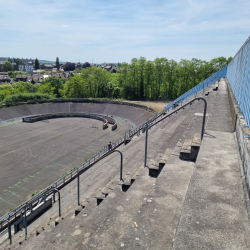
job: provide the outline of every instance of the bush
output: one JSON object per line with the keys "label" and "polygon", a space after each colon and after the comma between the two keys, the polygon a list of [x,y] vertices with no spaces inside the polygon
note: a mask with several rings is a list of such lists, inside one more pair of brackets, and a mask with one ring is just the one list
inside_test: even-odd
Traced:
{"label": "bush", "polygon": [[2,101],[3,105],[5,103],[11,104],[15,104],[21,102],[26,102],[30,101],[35,100],[37,101],[42,99],[43,100],[49,100],[54,99],[54,97],[48,94],[36,93],[19,93],[7,97]]}

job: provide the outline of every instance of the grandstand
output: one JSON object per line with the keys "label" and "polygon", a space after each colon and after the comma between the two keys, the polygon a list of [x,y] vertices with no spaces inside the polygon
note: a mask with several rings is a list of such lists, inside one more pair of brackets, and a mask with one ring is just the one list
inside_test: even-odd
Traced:
{"label": "grandstand", "polygon": [[[154,114],[138,108],[107,103],[75,103],[75,108],[70,102],[60,103],[37,104],[5,108],[1,111],[5,120],[28,115],[61,112],[84,112],[117,116],[132,121],[137,127],[129,131],[121,138],[114,143],[112,151],[103,150],[96,160],[90,161],[71,174],[74,178],[65,185],[62,179],[45,192],[33,208],[31,202],[21,208],[14,225],[6,215],[1,223],[3,230],[0,246],[4,249],[117,249],[225,249],[250,249],[250,229],[248,205],[249,191],[249,139],[250,135],[249,124],[249,93],[241,94],[249,88],[250,78],[249,64],[250,60],[250,37],[228,66],[215,74],[202,85],[179,98],[179,106],[175,107],[171,104],[160,114]],[[123,156],[122,180],[120,180],[120,155],[114,150],[119,150]],[[40,216],[35,220],[29,218],[38,211]],[[204,103],[202,97],[208,105],[205,114]],[[244,97],[245,102],[236,98],[241,95]],[[147,145],[147,161],[145,161],[145,149]],[[232,76],[235,72],[239,75],[236,79]],[[202,132],[203,124],[205,127],[204,136]],[[123,126],[118,124],[117,131]],[[45,207],[39,210],[39,205]]]}

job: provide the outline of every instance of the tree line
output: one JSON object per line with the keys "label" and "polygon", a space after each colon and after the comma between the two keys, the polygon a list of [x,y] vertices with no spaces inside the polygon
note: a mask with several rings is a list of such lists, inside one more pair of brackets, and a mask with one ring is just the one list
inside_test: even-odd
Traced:
{"label": "tree line", "polygon": [[48,94],[53,98],[106,98],[142,100],[171,100],[181,95],[201,82],[228,64],[233,58],[218,57],[209,61],[203,61],[198,59],[186,60],[182,60],[178,62],[164,58],[157,58],[153,61],[148,61],[143,57],[138,58],[133,58],[130,63],[122,63],[115,73],[111,73],[99,67],[89,67],[83,68],[80,73],[76,70],[74,76],[67,79],[60,79],[54,76],[48,77],[41,83],[32,84],[27,82],[18,82],[8,86],[5,84],[0,86],[0,102],[5,103],[7,97],[17,95],[21,98],[24,93],[27,100],[27,93],[33,93]]}
{"label": "tree line", "polygon": [[67,81],[65,87],[65,97],[78,98],[82,97],[105,98],[140,99],[154,100],[169,99],[173,99],[181,95],[201,82],[228,64],[233,58],[218,57],[208,62],[197,59],[187,60],[181,60],[179,63],[173,60],[169,60],[165,58],[157,58],[153,61],[148,61],[143,57],[138,58],[133,58],[130,63],[122,63],[121,67],[118,68],[117,72],[112,74],[100,68],[96,67],[82,69],[81,74],[80,75],[76,75]]}

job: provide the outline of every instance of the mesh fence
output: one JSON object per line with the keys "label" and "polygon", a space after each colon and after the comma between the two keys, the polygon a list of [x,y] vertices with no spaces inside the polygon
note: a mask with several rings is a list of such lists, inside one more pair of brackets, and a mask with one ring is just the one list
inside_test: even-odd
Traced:
{"label": "mesh fence", "polygon": [[[186,100],[193,96],[195,96],[206,88],[220,79],[226,76],[227,70],[227,66],[225,66],[225,67],[215,73],[211,76],[200,83],[193,88],[188,91],[176,99],[176,103],[181,103]],[[167,110],[172,109],[173,105],[173,102],[172,102],[166,106]]]}
{"label": "mesh fence", "polygon": [[228,66],[227,75],[226,75],[239,106],[248,124],[248,127],[250,124],[250,36],[240,49]]}

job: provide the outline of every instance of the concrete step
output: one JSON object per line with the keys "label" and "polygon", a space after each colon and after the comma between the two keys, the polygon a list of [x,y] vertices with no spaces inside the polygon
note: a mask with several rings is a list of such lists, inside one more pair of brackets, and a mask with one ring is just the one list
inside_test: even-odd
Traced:
{"label": "concrete step", "polygon": [[185,140],[181,148],[180,155],[180,159],[185,160],[190,160],[191,150],[191,148],[192,140],[186,139]]}
{"label": "concrete step", "polygon": [[[114,191],[117,195],[118,200],[120,195],[121,197],[121,186],[119,185],[117,185],[114,190],[110,193],[109,194],[106,198],[94,211],[87,213],[85,212],[85,208],[77,217],[77,219],[82,217],[83,216],[87,217],[88,216],[92,216],[92,213],[98,213],[95,211],[98,211],[99,207],[103,206],[104,203],[107,203],[107,200],[109,200],[111,195],[112,199],[113,202]],[[140,177],[140,175],[138,178],[139,173],[140,173],[144,171],[143,164],[135,173],[135,171],[133,179],[141,178]],[[71,221],[71,223],[69,223],[66,221],[64,221],[64,224],[70,224],[74,221]],[[60,229],[58,227],[54,229],[57,231]],[[58,225],[62,228],[65,228],[61,225]],[[148,169],[147,172],[148,174]],[[131,174],[132,176],[132,171]],[[132,186],[133,187],[134,183]],[[130,191],[131,187],[129,190]],[[95,217],[94,214],[93,216]],[[119,193],[119,197],[118,195]],[[69,222],[69,219],[68,220]]]}
{"label": "concrete step", "polygon": [[186,139],[183,144],[180,153],[180,159],[185,160],[196,161],[196,160],[199,150],[201,143],[201,136],[199,133],[195,133],[192,140]]}
{"label": "concrete step", "polygon": [[241,176],[236,147],[234,139],[234,134],[230,132],[226,132],[207,130],[204,136],[198,157],[195,165],[195,169],[188,189],[174,241],[172,243],[171,249],[180,250],[184,249],[188,250],[199,249],[243,249],[250,249],[250,228]]}
{"label": "concrete step", "polygon": [[184,201],[192,173],[193,173],[194,163],[181,161],[175,153],[181,147],[177,147],[169,158],[174,164],[167,163],[156,180],[155,185],[152,185],[150,191],[144,200],[142,204],[133,218],[129,226],[117,245],[117,250],[127,249],[131,250],[150,249],[158,250],[167,249],[172,249],[173,242],[176,230],[179,222]]}
{"label": "concrete step", "polygon": [[[50,238],[51,235],[56,235],[54,240],[49,241],[50,249],[58,249],[56,248],[58,247],[53,244],[51,245],[50,243],[54,242],[58,237],[56,237],[59,234],[63,235],[63,231],[64,232],[67,232],[67,238],[73,236],[75,231],[77,227],[76,225],[80,225],[81,230],[84,225],[86,225],[85,231],[87,232],[91,231],[91,228],[100,226],[95,223],[95,220],[99,221],[97,220],[103,219],[103,216],[100,216],[100,210],[102,211],[102,215],[106,210],[105,214],[105,216],[107,212],[108,214],[114,209],[110,207],[110,203],[113,206],[117,205],[118,202],[126,193],[123,192],[120,185],[117,185],[114,189],[114,190],[110,192],[106,199],[94,210],[90,211],[84,210],[74,219],[73,220],[68,219],[64,221],[64,225],[60,225],[52,231],[49,233],[45,233],[42,238],[37,239],[36,241],[32,240],[28,246],[27,244],[27,249],[32,249],[35,245],[37,249],[40,249],[40,246],[43,245],[43,239],[46,238],[44,239]],[[109,207],[105,209],[104,210],[105,206],[104,204],[109,205]],[[64,246],[60,246],[59,248],[64,249]],[[42,243],[37,244],[38,241],[42,241]],[[69,244],[65,249],[69,249]],[[75,243],[71,246],[72,247],[73,247]],[[67,227],[66,231],[65,230],[66,226]],[[74,249],[78,249],[77,247]],[[109,203],[108,200],[110,201]],[[64,242],[63,245],[65,244]],[[65,224],[66,221],[66,225]]]}
{"label": "concrete step", "polygon": [[194,133],[193,140],[191,146],[191,160],[192,160],[196,161],[199,151],[201,144],[201,134],[199,133]]}

